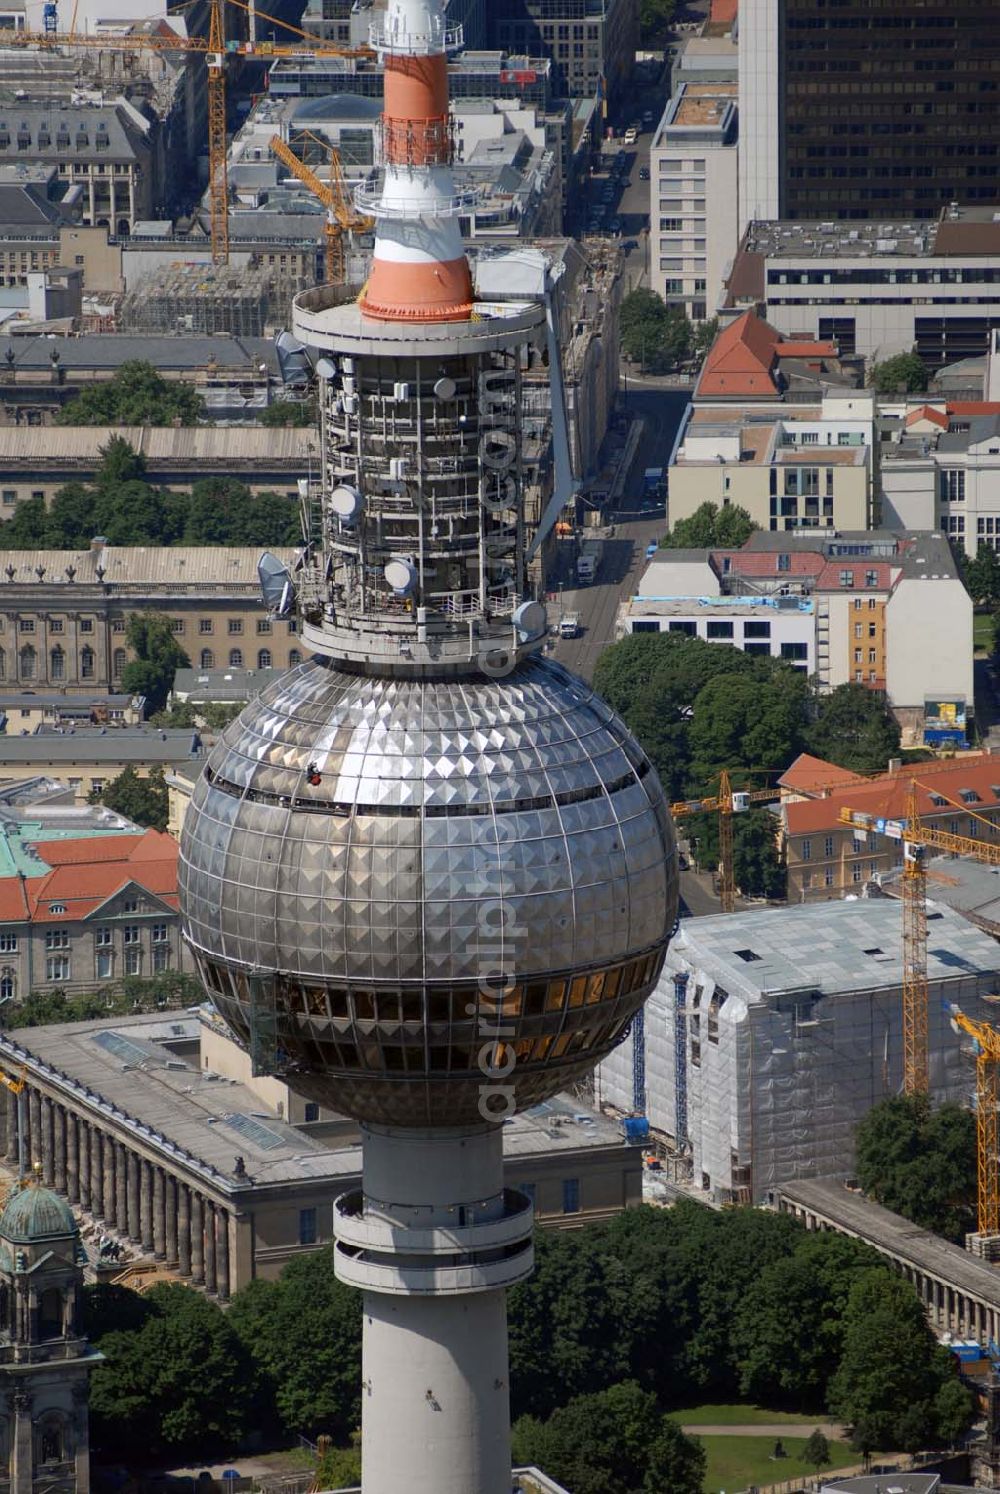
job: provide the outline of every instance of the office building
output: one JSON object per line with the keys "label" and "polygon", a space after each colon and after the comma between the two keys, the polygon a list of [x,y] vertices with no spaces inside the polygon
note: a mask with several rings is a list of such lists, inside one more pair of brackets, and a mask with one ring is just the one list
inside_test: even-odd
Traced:
{"label": "office building", "polygon": [[[645,1077],[641,1095],[634,1094],[633,1035],[599,1066],[601,1100],[627,1113],[641,1107],[655,1132],[690,1163],[693,1181],[717,1203],[762,1203],[773,1188],[797,1178],[852,1176],[855,1126],[876,1102],[899,1093],[902,1081],[902,916],[898,902],[862,900],[683,919],[644,1019]],[[927,959],[931,1100],[967,1104],[976,1084],[966,1039],[952,1031],[943,1004],[954,1001],[972,1017],[991,1023],[1000,958],[997,942],[946,908],[931,905]]]}
{"label": "office building", "polygon": [[691,82],[681,85],[669,103],[650,145],[650,232],[649,257],[651,286],[671,304],[679,304],[693,321],[714,316],[739,244],[737,163],[738,131],[735,83]]}
{"label": "office building", "polygon": [[882,413],[883,440],[880,446],[881,511],[886,524],[909,528],[940,528],[956,548],[973,557],[981,544],[1000,549],[1000,402],[935,400],[901,407],[899,414],[890,414],[884,403]]}
{"label": "office building", "polygon": [[87,803],[90,794],[97,794],[129,767],[142,778],[155,770],[194,769],[202,759],[202,746],[198,733],[188,729],[144,727],[41,727],[30,735],[0,735],[0,784],[7,789],[31,785],[41,776],[61,781],[79,806]]}
{"label": "office building", "polygon": [[827,221],[750,223],[732,268],[720,313],[727,318],[753,307],[785,336],[835,341],[843,355],[859,354],[871,364],[915,347],[930,372],[961,359],[986,356],[991,329],[1000,326],[1000,227],[991,208],[953,207],[934,222],[894,219],[861,226]]}
{"label": "office building", "polygon": [[1000,200],[1000,161],[996,136],[997,36],[989,10],[976,0],[959,0],[941,9],[914,0],[860,0],[817,7],[813,0],[741,0],[739,11],[739,84],[742,145],[740,167],[741,226],[755,219],[811,220],[933,218],[952,201],[982,205]]}
{"label": "office building", "polygon": [[622,101],[631,76],[639,40],[639,0],[491,0],[490,17],[493,43],[514,55],[540,55],[553,60],[555,90],[560,97],[594,97],[600,89],[615,103]]}

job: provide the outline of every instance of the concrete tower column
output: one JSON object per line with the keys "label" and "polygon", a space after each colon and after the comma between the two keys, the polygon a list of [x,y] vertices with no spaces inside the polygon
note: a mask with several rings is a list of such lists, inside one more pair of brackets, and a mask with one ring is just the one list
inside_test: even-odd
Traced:
{"label": "concrete tower column", "polygon": [[52,1102],[53,1149],[53,1175],[55,1192],[63,1193],[67,1192],[67,1117],[64,1107],[56,1102]]}
{"label": "concrete tower column", "polygon": [[216,1216],[215,1204],[206,1200],[204,1204],[204,1271],[206,1292],[214,1295],[217,1289]]}
{"label": "concrete tower column", "polygon": [[191,1273],[193,1282],[198,1285],[205,1283],[204,1216],[204,1209],[202,1197],[195,1191],[191,1189],[190,1204],[190,1213]]}
{"label": "concrete tower column", "polygon": [[153,1168],[146,1159],[140,1159],[140,1212],[142,1243],[143,1250],[147,1253],[152,1253],[154,1247],[153,1230]]}
{"label": "concrete tower column", "polygon": [[66,1190],[68,1201],[72,1204],[78,1203],[80,1198],[79,1173],[79,1140],[78,1117],[72,1112],[64,1110],[66,1175]]}
{"label": "concrete tower column", "polygon": [[191,1197],[189,1188],[185,1183],[177,1182],[177,1222],[178,1268],[180,1276],[190,1277],[192,1273],[191,1208]]}
{"label": "concrete tower column", "polygon": [[90,1124],[81,1117],[77,1117],[78,1150],[78,1184],[80,1205],[86,1211],[91,1212],[91,1197],[90,1193],[91,1177],[91,1149]]}
{"label": "concrete tower column", "polygon": [[91,1213],[97,1218],[104,1218],[104,1180],[102,1135],[98,1126],[92,1124],[90,1130],[91,1168]]}
{"label": "concrete tower column", "polygon": [[218,1295],[221,1301],[228,1300],[230,1293],[230,1215],[227,1209],[216,1207],[216,1262]]}
{"label": "concrete tower column", "polygon": [[42,1181],[46,1187],[52,1188],[54,1184],[54,1127],[53,1102],[46,1096],[42,1096],[40,1112],[40,1156],[42,1167]]}
{"label": "concrete tower column", "polygon": [[165,1243],[165,1258],[170,1263],[176,1263],[178,1259],[178,1223],[179,1187],[176,1179],[168,1174],[164,1174]]}
{"label": "concrete tower column", "polygon": [[335,1202],[336,1273],[340,1280],[364,1289],[362,1458],[364,1494],[399,1494],[401,1470],[405,1470],[407,1494],[510,1494],[510,1431],[506,1288],[529,1275],[533,1264],[531,1202],[523,1195],[503,1187],[501,1129],[485,1125],[464,1130],[424,1130],[363,1126],[363,1192],[343,1196]]}
{"label": "concrete tower column", "polygon": [[116,1219],[115,1198],[115,1181],[116,1163],[115,1144],[113,1139],[104,1132],[101,1139],[102,1151],[103,1187],[103,1217],[109,1227],[114,1228]]}
{"label": "concrete tower column", "polygon": [[155,1259],[162,1261],[166,1259],[165,1179],[161,1167],[154,1166],[152,1170],[153,1198],[153,1246]]}
{"label": "concrete tower column", "polygon": [[115,1225],[118,1232],[123,1235],[128,1233],[129,1224],[128,1207],[128,1169],[130,1149],[120,1142],[114,1142],[115,1158]]}
{"label": "concrete tower column", "polygon": [[130,1239],[138,1243],[141,1237],[140,1224],[139,1197],[139,1158],[129,1150],[126,1161],[127,1171],[127,1194],[128,1234]]}

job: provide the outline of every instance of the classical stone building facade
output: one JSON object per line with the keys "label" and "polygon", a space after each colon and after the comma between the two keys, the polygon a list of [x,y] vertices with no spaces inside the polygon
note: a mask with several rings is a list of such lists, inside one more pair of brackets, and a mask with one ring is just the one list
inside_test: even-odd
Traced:
{"label": "classical stone building facade", "polygon": [[31,1180],[18,1186],[8,1199],[0,1221],[0,1476],[10,1494],[90,1494],[88,1417],[89,1373],[101,1357],[90,1349],[79,1328],[83,1254],[73,1213],[63,1199]]}

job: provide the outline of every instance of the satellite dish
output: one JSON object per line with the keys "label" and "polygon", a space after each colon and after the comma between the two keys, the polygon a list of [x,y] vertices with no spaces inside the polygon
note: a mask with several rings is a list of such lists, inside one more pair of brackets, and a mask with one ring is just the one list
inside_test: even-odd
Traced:
{"label": "satellite dish", "polygon": [[514,625],[523,641],[541,636],[546,632],[547,624],[547,617],[545,607],[537,601],[527,601],[520,604],[513,613],[513,619]]}
{"label": "satellite dish", "polygon": [[258,563],[258,575],[265,604],[268,611],[279,617],[287,614],[292,608],[294,592],[291,575],[286,565],[270,552],[263,552]]}
{"label": "satellite dish", "polygon": [[363,505],[362,495],[357,488],[347,484],[341,484],[334,488],[330,496],[330,508],[340,519],[343,524],[350,525],[355,523],[360,515]]}
{"label": "satellite dish", "polygon": [[315,369],[317,376],[325,380],[329,380],[335,377],[337,371],[333,362],[327,358],[320,358],[316,364]]}
{"label": "satellite dish", "polygon": [[386,564],[383,572],[387,583],[397,595],[408,595],[416,586],[417,574],[413,565],[408,561],[397,559],[393,559]]}
{"label": "satellite dish", "polygon": [[457,391],[457,386],[455,381],[451,377],[443,376],[437,380],[433,387],[433,391],[437,398],[443,401],[450,400],[454,398]]}

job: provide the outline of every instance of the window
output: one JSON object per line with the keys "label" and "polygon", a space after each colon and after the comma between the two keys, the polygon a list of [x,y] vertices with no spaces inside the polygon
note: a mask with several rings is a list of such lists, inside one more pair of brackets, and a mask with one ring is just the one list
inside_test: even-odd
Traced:
{"label": "window", "polygon": [[15,504],[17,500],[17,494],[15,489],[5,489],[2,490],[2,501],[5,506],[11,506]]}
{"label": "window", "polygon": [[857,647],[854,651],[854,662],[857,666],[863,662],[863,650]]}
{"label": "window", "polygon": [[81,651],[80,657],[81,675],[81,679],[93,679],[95,676],[95,655],[93,650],[89,647],[84,647]]}
{"label": "window", "polygon": [[299,1209],[299,1244],[304,1246],[317,1244],[317,1211],[315,1207]]}
{"label": "window", "polygon": [[125,925],[123,932],[124,945],[139,944],[141,931],[138,925]]}
{"label": "window", "polygon": [[242,668],[243,664],[243,654],[242,649],[231,649],[229,653],[229,668]]}
{"label": "window", "polygon": [[962,502],[965,498],[965,469],[941,469],[939,473],[939,495],[942,502]]}
{"label": "window", "polygon": [[95,974],[97,979],[107,980],[113,978],[113,969],[114,957],[113,950],[107,949],[97,949],[95,957]]}
{"label": "window", "polygon": [[868,628],[868,635],[869,639],[873,639],[877,637],[877,625],[874,623],[869,623]]}
{"label": "window", "polygon": [[806,838],[801,841],[801,859],[807,861],[811,859],[811,839]]}
{"label": "window", "polygon": [[266,618],[259,618],[256,624],[256,631],[258,635],[269,635],[272,630],[272,625],[270,619]]}
{"label": "window", "polygon": [[34,619],[26,618],[19,619],[19,632],[32,635],[35,631],[35,623]]}
{"label": "window", "polygon": [[109,926],[103,926],[95,929],[95,946],[99,947],[110,947],[113,943],[113,929]]}
{"label": "window", "polygon": [[140,902],[138,898],[132,898],[125,901],[123,905],[123,910],[125,914],[140,912]]}
{"label": "window", "polygon": [[69,945],[69,931],[65,928],[54,928],[46,931],[45,938],[45,946],[46,950],[68,949]]}
{"label": "window", "polygon": [[70,977],[70,963],[69,956],[64,954],[46,957],[46,981],[67,981]]}
{"label": "window", "polygon": [[845,569],[840,571],[840,583],[841,587],[850,588],[854,587],[854,572],[850,569]]}
{"label": "window", "polygon": [[781,657],[785,659],[796,660],[806,660],[808,651],[806,642],[793,642],[781,644]]}
{"label": "window", "polygon": [[124,634],[126,631],[126,619],[123,617],[115,617],[112,621],[112,634]]}
{"label": "window", "polygon": [[0,1003],[14,1000],[16,996],[16,971],[11,967],[7,966],[0,969]]}
{"label": "window", "polygon": [[710,620],[707,625],[707,639],[721,639],[732,640],[734,633],[733,623],[730,621],[712,621]]}
{"label": "window", "polygon": [[214,668],[214,655],[211,649],[202,649],[200,655],[200,668],[203,670],[209,670]]}
{"label": "window", "polygon": [[210,618],[201,618],[199,621],[199,634],[205,635],[213,632],[213,620]]}
{"label": "window", "polygon": [[125,953],[125,975],[139,975],[141,967],[141,959],[142,953],[141,948],[135,946],[126,948]]}
{"label": "window", "polygon": [[170,968],[171,949],[167,943],[153,946],[152,955],[152,968],[154,973],[161,973]]}
{"label": "window", "polygon": [[113,676],[115,680],[120,680],[124,672],[127,662],[127,651],[121,648],[116,648],[113,652]]}
{"label": "window", "polygon": [[749,642],[744,644],[744,652],[749,655],[753,655],[770,656],[770,644],[766,642]]}
{"label": "window", "polygon": [[173,634],[182,634],[184,630],[184,619],[172,618],[170,621],[170,629]]}
{"label": "window", "polygon": [[832,836],[826,836],[824,842],[824,855],[828,858],[834,854],[834,841]]}
{"label": "window", "polygon": [[834,877],[833,868],[827,867],[824,872],[824,886],[829,887],[833,885]]}
{"label": "window", "polygon": [[320,1107],[318,1103],[310,1101],[305,1103],[304,1110],[304,1118],[305,1122],[309,1123],[318,1121],[320,1117]]}
{"label": "window", "polygon": [[297,665],[301,663],[301,655],[300,651],[296,649],[292,649],[289,653],[289,666]]}
{"label": "window", "polygon": [[779,554],[777,557],[777,572],[784,572],[790,571],[790,562],[791,558],[789,554]]}
{"label": "window", "polygon": [[151,937],[154,943],[167,941],[169,937],[168,925],[165,923],[156,923],[152,925]]}
{"label": "window", "polygon": [[231,636],[241,635],[243,631],[243,623],[241,619],[236,619],[230,618],[228,621],[228,634]]}
{"label": "window", "polygon": [[50,634],[62,634],[64,631],[64,620],[61,618],[50,618],[48,625]]}
{"label": "window", "polygon": [[257,669],[268,669],[272,667],[272,655],[269,649],[262,649],[258,651],[257,660]]}
{"label": "window", "polygon": [[91,618],[81,618],[79,621],[79,632],[87,634],[92,633],[94,629],[94,620]]}
{"label": "window", "polygon": [[15,933],[8,931],[0,931],[0,953],[16,953],[18,948],[18,937]]}
{"label": "window", "polygon": [[573,1214],[579,1212],[580,1206],[580,1189],[579,1178],[568,1178],[563,1180],[562,1189],[564,1214]]}
{"label": "window", "polygon": [[771,626],[770,622],[747,621],[744,625],[744,637],[752,639],[769,639],[771,635]]}
{"label": "window", "polygon": [[23,680],[33,680],[36,675],[37,656],[33,646],[27,645],[20,650],[19,660],[20,664],[20,675]]}
{"label": "window", "polygon": [[865,585],[870,588],[878,586],[878,572],[873,570],[868,570],[865,574]]}

